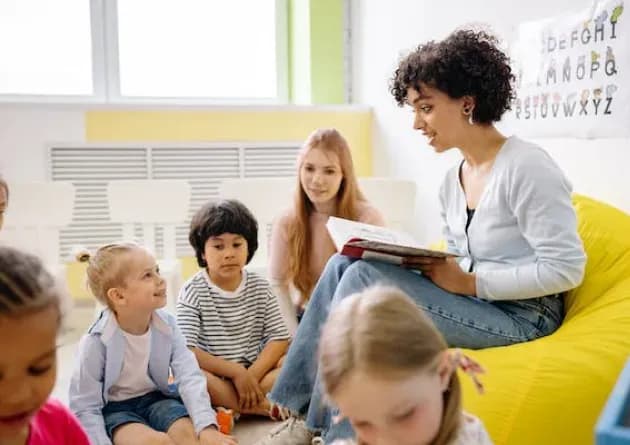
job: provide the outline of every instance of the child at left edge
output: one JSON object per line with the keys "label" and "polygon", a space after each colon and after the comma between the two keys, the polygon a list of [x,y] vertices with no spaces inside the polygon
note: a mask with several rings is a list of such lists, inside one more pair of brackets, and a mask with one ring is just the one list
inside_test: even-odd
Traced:
{"label": "child at left edge", "polygon": [[51,275],[43,266],[40,260],[34,256],[10,247],[0,246],[0,352],[0,440],[1,445],[62,445],[68,443],[75,445],[89,445],[88,437],[70,411],[58,401],[49,397],[55,383],[57,364],[57,345],[62,319],[62,300],[66,297]]}
{"label": "child at left edge", "polygon": [[[92,255],[87,251],[77,257],[80,261],[88,261],[87,273],[90,290],[101,303],[107,306],[80,342],[77,361],[70,385],[70,407],[80,420],[93,445],[161,444],[182,445],[236,445],[236,439],[218,432],[216,417],[205,388],[205,380],[176,323],[175,317],[162,309],[166,303],[166,286],[153,255],[144,248],[134,243],[122,242],[102,246]],[[170,371],[174,375],[177,391],[173,390],[168,381]]]}

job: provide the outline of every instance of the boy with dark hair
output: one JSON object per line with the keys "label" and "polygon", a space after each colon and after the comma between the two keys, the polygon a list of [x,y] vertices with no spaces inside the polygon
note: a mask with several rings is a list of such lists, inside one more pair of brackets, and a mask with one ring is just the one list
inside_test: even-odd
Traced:
{"label": "boy with dark hair", "polygon": [[269,284],[263,277],[243,268],[252,258],[258,246],[258,225],[253,215],[243,204],[235,200],[226,200],[216,203],[208,203],[198,210],[191,221],[189,240],[195,252],[198,264],[202,269],[183,285],[178,298],[177,311],[178,324],[207,379],[207,387],[214,405],[229,408],[239,413],[269,415],[271,407],[265,396],[273,386],[288,345],[289,334],[283,320],[278,303]]}

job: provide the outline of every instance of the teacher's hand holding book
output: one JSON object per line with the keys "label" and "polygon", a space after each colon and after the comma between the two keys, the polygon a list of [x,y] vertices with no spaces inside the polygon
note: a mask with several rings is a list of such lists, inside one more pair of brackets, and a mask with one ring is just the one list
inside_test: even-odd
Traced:
{"label": "teacher's hand holding book", "polygon": [[474,273],[465,273],[453,257],[442,258],[428,257],[407,257],[403,259],[403,267],[420,270],[423,274],[441,288],[449,292],[463,295],[472,296],[476,295],[476,282]]}

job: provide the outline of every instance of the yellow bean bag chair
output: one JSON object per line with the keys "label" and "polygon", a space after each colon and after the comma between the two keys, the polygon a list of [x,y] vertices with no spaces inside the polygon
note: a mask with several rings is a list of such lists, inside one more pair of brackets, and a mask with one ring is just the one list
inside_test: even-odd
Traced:
{"label": "yellow bean bag chair", "polygon": [[595,200],[577,195],[572,199],[578,215],[579,231],[588,257],[584,281],[578,288],[570,292],[565,299],[566,318],[561,327],[550,336],[523,344],[465,352],[481,363],[488,371],[483,378],[486,394],[478,395],[467,377],[461,376],[465,410],[481,417],[496,445],[569,445],[594,444],[594,425],[630,352],[630,215]]}

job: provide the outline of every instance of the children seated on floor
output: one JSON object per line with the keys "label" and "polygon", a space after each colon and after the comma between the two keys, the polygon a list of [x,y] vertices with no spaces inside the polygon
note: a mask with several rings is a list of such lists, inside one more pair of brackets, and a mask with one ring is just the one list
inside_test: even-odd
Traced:
{"label": "children seated on floor", "polygon": [[185,283],[180,292],[177,305],[177,322],[206,377],[208,392],[215,407],[221,406],[243,414],[270,415],[271,405],[265,396],[274,384],[288,346],[289,336],[277,299],[265,278],[244,268],[253,257],[258,246],[258,224],[249,210],[237,200],[226,200],[216,203],[208,203],[198,210],[191,222],[189,238],[201,270]]}
{"label": "children seated on floor", "polygon": [[[93,257],[83,254],[78,259],[89,262],[87,269],[89,287],[96,298],[107,307],[80,342],[77,364],[70,385],[70,406],[81,422],[94,445],[167,443],[172,444],[235,445],[237,440],[218,431],[216,417],[206,390],[206,381],[177,326],[174,316],[160,309],[166,304],[166,285],[159,273],[155,258],[145,249],[133,243],[117,243],[103,246],[97,250]],[[168,384],[169,373],[173,374],[176,390]]]}

